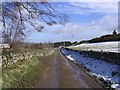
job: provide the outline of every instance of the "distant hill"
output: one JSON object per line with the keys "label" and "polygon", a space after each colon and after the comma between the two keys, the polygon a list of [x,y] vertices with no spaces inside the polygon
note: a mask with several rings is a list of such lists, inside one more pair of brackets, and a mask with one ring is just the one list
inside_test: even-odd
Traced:
{"label": "distant hill", "polygon": [[53,43],[53,46],[56,47],[68,46],[81,44],[84,43],[93,43],[102,42],[115,41],[120,41],[120,33],[116,34],[118,33],[114,30],[113,34],[109,34],[98,37],[88,40],[83,40],[79,42],[75,41],[76,42],[65,41],[61,42],[57,42]]}
{"label": "distant hill", "polygon": [[120,33],[117,34],[114,30],[113,34],[110,34],[104,35],[100,37],[94,38],[90,40],[84,40],[79,42],[78,44],[85,43],[93,43],[102,42],[115,41],[120,41]]}
{"label": "distant hill", "polygon": [[87,41],[87,42],[92,43],[101,42],[114,41],[120,41],[120,34],[112,35],[108,34],[110,35],[105,35],[97,38],[93,38],[93,39]]}

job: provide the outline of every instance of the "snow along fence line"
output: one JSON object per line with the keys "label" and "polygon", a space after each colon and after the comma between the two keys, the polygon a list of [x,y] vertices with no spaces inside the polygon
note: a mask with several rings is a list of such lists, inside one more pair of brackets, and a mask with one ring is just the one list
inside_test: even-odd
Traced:
{"label": "snow along fence line", "polygon": [[61,51],[68,59],[76,63],[77,64],[81,65],[82,66],[87,70],[89,74],[95,77],[105,84],[105,87],[108,88],[120,88],[120,73],[119,69],[120,65],[114,64],[109,62],[103,61],[105,60],[100,60],[92,58],[86,57],[78,52],[77,51],[69,50],[71,49],[66,49],[62,48]]}
{"label": "snow along fence line", "polygon": [[[87,51],[78,50],[74,50],[72,51],[78,52],[82,55],[86,56],[87,57],[93,58],[106,61],[112,63],[120,65],[120,53],[110,52],[104,52],[100,51],[102,52],[96,51],[91,51],[93,50]],[[73,49],[66,48],[66,50],[71,50]]]}

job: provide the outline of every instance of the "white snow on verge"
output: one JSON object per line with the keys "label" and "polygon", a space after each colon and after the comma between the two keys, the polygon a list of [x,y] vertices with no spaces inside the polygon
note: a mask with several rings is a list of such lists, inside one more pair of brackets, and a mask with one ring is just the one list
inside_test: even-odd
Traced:
{"label": "white snow on verge", "polygon": [[90,51],[88,50],[98,51],[111,52],[113,52],[120,53],[120,47],[119,49],[118,44],[120,44],[120,41],[117,41],[113,42],[107,42],[93,43],[85,43],[78,45],[74,46],[70,46],[70,48],[75,48],[83,50],[85,50]]}
{"label": "white snow on verge", "polygon": [[85,67],[90,70],[90,74],[97,76],[97,78],[101,78],[105,80],[106,81],[110,81],[112,82],[111,87],[113,88],[117,88],[119,87],[120,89],[120,84],[119,80],[120,76],[118,73],[115,75],[113,75],[113,72],[117,72],[119,71],[119,67],[118,65],[103,61],[104,60],[99,60],[91,58],[85,57],[84,56],[79,54],[79,52],[76,52],[71,50],[61,49],[62,53],[66,55],[65,56],[76,63],[77,63]]}

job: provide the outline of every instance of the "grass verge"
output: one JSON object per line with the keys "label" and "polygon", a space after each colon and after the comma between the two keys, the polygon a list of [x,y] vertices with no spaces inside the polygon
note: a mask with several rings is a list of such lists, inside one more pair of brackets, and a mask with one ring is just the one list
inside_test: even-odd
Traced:
{"label": "grass verge", "polygon": [[14,65],[13,65],[8,68],[3,68],[2,71],[2,79],[3,81],[2,88],[29,88],[27,87],[32,88],[37,79],[36,77],[39,75],[42,69],[42,63],[38,60],[39,59],[35,57],[30,60],[26,60],[19,62],[18,62]]}

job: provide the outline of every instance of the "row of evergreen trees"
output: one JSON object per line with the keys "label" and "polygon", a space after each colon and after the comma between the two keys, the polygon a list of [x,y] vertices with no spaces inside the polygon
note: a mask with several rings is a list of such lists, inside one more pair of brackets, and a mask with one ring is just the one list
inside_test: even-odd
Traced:
{"label": "row of evergreen trees", "polygon": [[113,34],[104,35],[100,37],[91,39],[92,40],[88,40],[87,42],[92,43],[101,42],[114,41],[120,41],[120,33],[116,34],[118,33],[114,30]]}
{"label": "row of evergreen trees", "polygon": [[120,41],[120,33],[118,33],[114,30],[112,34],[103,35],[103,36],[91,39],[92,40],[83,40],[77,43],[76,45],[84,43],[94,43],[101,42],[114,41]]}

